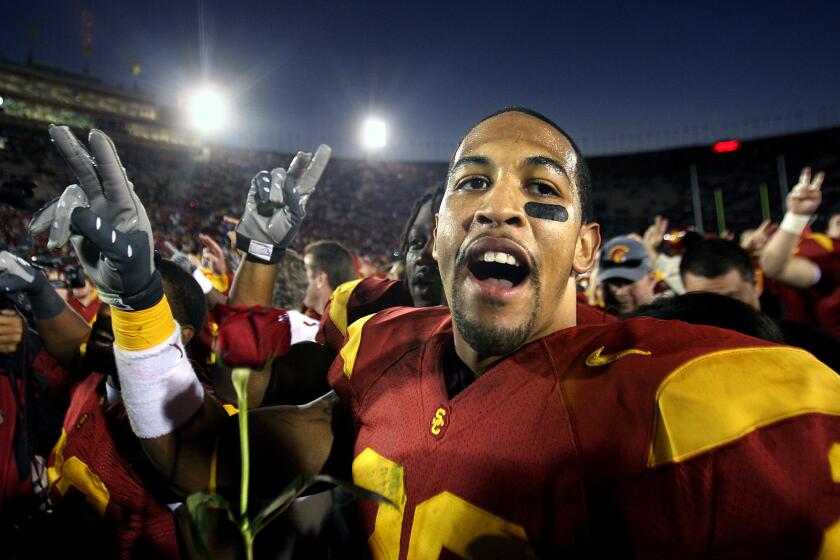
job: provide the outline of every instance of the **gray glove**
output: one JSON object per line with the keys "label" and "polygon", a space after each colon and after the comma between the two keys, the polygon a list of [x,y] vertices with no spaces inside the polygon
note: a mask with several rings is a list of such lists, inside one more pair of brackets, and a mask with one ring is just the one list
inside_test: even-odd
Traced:
{"label": "gray glove", "polygon": [[271,171],[260,171],[252,180],[246,203],[245,211],[235,229],[237,236],[237,249],[245,251],[249,260],[266,263],[275,263],[279,261],[294,239],[305,216],[305,207],[309,197],[314,190],[330,158],[331,150],[329,146],[321,144],[314,155],[299,151],[292,161],[287,171],[281,168],[276,168]]}
{"label": "gray glove", "polygon": [[144,207],[134,192],[133,185],[128,179],[110,138],[99,130],[92,129],[88,137],[92,156],[66,126],[50,125],[49,132],[53,142],[77,178],[79,183],[68,187],[61,196],[36,213],[30,225],[30,232],[35,235],[49,232],[48,248],[53,249],[71,242],[87,274],[95,284],[103,301],[119,309],[134,310],[149,308],[156,304],[163,296],[162,284],[159,273],[154,268],[152,231]]}
{"label": "gray glove", "polygon": [[50,319],[60,314],[65,306],[65,302],[55,291],[43,273],[24,260],[7,251],[1,251],[0,256],[0,290],[10,294],[22,292],[28,296],[32,307],[32,311],[37,319]]}
{"label": "gray glove", "polygon": [[193,263],[187,254],[179,250],[175,245],[168,241],[165,241],[164,244],[172,255],[169,258],[172,262],[191,275],[197,268]]}

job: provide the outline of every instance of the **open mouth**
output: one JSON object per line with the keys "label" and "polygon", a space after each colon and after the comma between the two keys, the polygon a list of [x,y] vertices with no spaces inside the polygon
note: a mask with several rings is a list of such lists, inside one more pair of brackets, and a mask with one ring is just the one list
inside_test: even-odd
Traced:
{"label": "open mouth", "polygon": [[472,277],[483,289],[495,292],[500,295],[523,284],[529,276],[530,268],[526,254],[519,246],[512,241],[504,238],[482,238],[469,249],[467,255],[467,267]]}

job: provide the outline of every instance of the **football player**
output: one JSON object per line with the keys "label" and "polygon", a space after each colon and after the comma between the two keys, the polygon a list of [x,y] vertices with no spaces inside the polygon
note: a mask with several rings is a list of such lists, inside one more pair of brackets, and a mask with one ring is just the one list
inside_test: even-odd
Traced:
{"label": "football player", "polygon": [[[359,503],[359,514],[375,558],[436,558],[446,550],[462,557],[619,554],[653,557],[837,555],[840,543],[840,378],[808,353],[713,328],[643,318],[577,329],[572,275],[589,270],[599,250],[599,227],[591,218],[588,167],[571,139],[550,120],[528,109],[513,107],[482,120],[460,142],[449,169],[446,192],[436,222],[434,249],[450,308],[392,309],[358,320],[348,327],[348,339],[328,373],[334,392],[305,407],[267,407],[249,412],[253,437],[251,486],[268,500],[296,476],[326,471],[386,496],[391,504]],[[71,237],[100,293],[112,303],[118,367],[133,428],[155,464],[182,493],[207,488],[214,449],[218,449],[216,483],[233,497],[239,483],[236,423],[201,388],[179,344],[179,332],[150,258],[153,233],[109,139],[97,131],[91,133],[92,160],[68,130],[55,127],[50,132],[81,182],[63,193],[50,234],[50,246],[61,246]],[[243,229],[267,267],[285,249],[302,218],[297,198],[310,195],[314,186],[303,169],[284,177],[284,201],[276,200],[276,218]]]}

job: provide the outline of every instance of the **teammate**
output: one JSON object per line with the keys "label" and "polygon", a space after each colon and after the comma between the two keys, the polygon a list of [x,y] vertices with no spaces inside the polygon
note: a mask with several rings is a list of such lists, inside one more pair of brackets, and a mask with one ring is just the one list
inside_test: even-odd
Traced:
{"label": "teammate", "polygon": [[[111,311],[103,304],[94,324],[84,357],[72,375],[81,381],[74,389],[61,434],[49,459],[48,478],[57,521],[54,525],[55,550],[84,550],[88,558],[179,558],[179,548],[174,518],[167,504],[179,501],[144,456],[138,441],[133,435],[120,396],[113,354],[114,335],[111,328]],[[192,277],[170,261],[159,261],[156,268],[162,273],[164,290],[173,304],[173,312],[181,326],[181,340],[186,348],[201,328],[207,308],[203,293]]]}
{"label": "teammate", "polygon": [[[786,308],[786,318],[808,324],[818,324],[840,339],[840,242],[827,235],[810,235],[803,237],[803,233],[822,202],[821,186],[825,176],[822,172],[812,177],[811,169],[806,167],[802,170],[799,181],[787,197],[787,211],[778,229],[763,248],[759,263],[767,276],[792,289],[783,289],[781,293],[782,301]],[[837,235],[837,215],[832,213],[827,233]]]}
{"label": "teammate", "polygon": [[[251,485],[263,498],[272,498],[293,476],[328,471],[385,495],[394,505],[361,503],[358,511],[374,557],[437,558],[445,549],[462,557],[612,554],[666,557],[730,556],[781,557],[837,554],[840,513],[836,441],[840,440],[840,379],[806,353],[720,330],[643,318],[575,329],[575,295],[568,278],[591,267],[599,248],[599,229],[591,215],[588,171],[577,147],[556,125],[531,110],[516,108],[492,115],[473,127],[460,143],[449,170],[446,193],[436,220],[434,251],[452,313],[442,307],[388,310],[351,324],[348,340],[328,374],[335,392],[306,407],[272,407],[249,412],[253,438]],[[67,129],[52,127],[51,134],[81,183],[67,189],[53,212],[50,246],[65,244],[71,234],[100,293],[123,309],[114,311],[115,352],[132,425],[154,463],[182,493],[206,488],[214,449],[218,448],[217,483],[233,497],[238,487],[236,425],[200,387],[178,342],[178,330],[148,258],[152,239],[149,223],[108,138],[94,130],[89,137],[96,169]],[[273,204],[279,227],[269,228],[253,214],[241,221],[262,256],[284,251],[301,211],[295,197],[313,190],[304,167],[275,180],[289,198]]]}

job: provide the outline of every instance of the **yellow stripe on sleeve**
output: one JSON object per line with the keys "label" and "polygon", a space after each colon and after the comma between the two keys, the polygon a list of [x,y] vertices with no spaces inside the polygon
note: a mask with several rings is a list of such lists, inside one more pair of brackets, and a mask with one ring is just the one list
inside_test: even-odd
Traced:
{"label": "yellow stripe on sleeve", "polygon": [[138,311],[125,311],[112,307],[111,312],[112,323],[115,342],[122,349],[133,351],[142,350],[154,347],[160,344],[172,335],[175,331],[175,323],[172,313],[165,296],[156,305],[150,308]]}
{"label": "yellow stripe on sleeve", "polygon": [[662,382],[657,393],[657,412],[654,422],[648,465],[652,466],[681,461],[736,440],[760,428],[785,419],[809,413],[840,415],[840,377],[828,367],[803,350],[785,347],[758,347],[719,351],[696,358],[676,369]]}
{"label": "yellow stripe on sleeve", "polygon": [[356,279],[342,284],[337,287],[332,294],[330,303],[329,316],[334,325],[338,328],[342,335],[346,336],[348,327],[348,316],[347,309],[350,298],[355,288],[363,279]]}
{"label": "yellow stripe on sleeve", "polygon": [[373,317],[373,313],[359,319],[348,327],[349,338],[340,351],[340,355],[343,360],[343,371],[348,380],[352,375],[356,359],[360,346],[363,328],[367,321]]}

